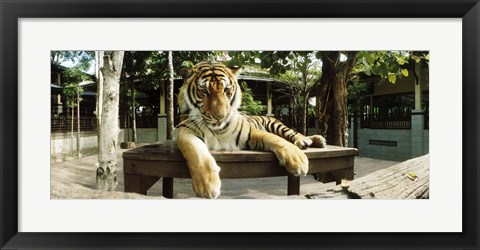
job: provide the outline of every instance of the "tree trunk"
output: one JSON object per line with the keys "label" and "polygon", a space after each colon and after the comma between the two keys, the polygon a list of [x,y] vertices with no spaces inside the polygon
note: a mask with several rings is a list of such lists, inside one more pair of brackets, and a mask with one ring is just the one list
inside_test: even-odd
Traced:
{"label": "tree trunk", "polygon": [[74,154],[73,148],[74,149],[73,143],[74,137],[74,108],[73,104],[74,102],[72,99],[71,115],[71,151],[70,149],[72,158]]}
{"label": "tree trunk", "polygon": [[[74,138],[74,131],[73,133],[74,129],[74,107],[72,104],[71,111],[71,137]],[[73,101],[72,102],[73,104]]]}
{"label": "tree trunk", "polygon": [[77,158],[81,158],[80,149],[80,96],[78,88],[77,90],[77,101],[76,99],[77,105],[77,144],[76,142],[77,148]]}
{"label": "tree trunk", "polygon": [[[97,137],[99,140],[100,136],[100,129],[102,108],[103,92],[103,76],[101,70],[100,70],[103,66],[103,60],[104,52],[102,51],[95,51],[96,63],[95,72],[97,83],[97,89],[96,104],[96,108],[97,130]],[[97,142],[99,146],[99,141],[97,141]]]}
{"label": "tree trunk", "polygon": [[287,126],[291,127],[289,128],[293,128],[296,130],[298,130],[297,124],[296,105],[296,101],[295,96],[293,92],[293,90],[292,89],[290,94],[289,113],[289,123]]}
{"label": "tree trunk", "polygon": [[126,117],[126,124],[125,131],[127,138],[126,137],[126,142],[130,141],[130,127],[131,121],[129,113],[129,109],[130,108],[126,107],[126,113],[125,111]]}
{"label": "tree trunk", "polygon": [[123,109],[124,115],[124,121],[123,119],[124,125],[124,141],[127,142],[129,141],[129,137],[128,120],[128,112],[127,108],[124,107],[124,111]]}
{"label": "tree trunk", "polygon": [[174,97],[173,93],[174,85],[174,79],[173,62],[173,58],[172,51],[168,51],[168,67],[169,79],[167,89],[167,111],[166,109],[167,117],[167,132],[166,139],[168,140],[172,140],[174,135]]}
{"label": "tree trunk", "polygon": [[135,94],[135,90],[133,80],[131,83],[131,100],[132,104],[131,106],[132,114],[131,118],[132,118],[132,140],[135,144],[137,142],[137,138],[136,121],[136,115]]}
{"label": "tree trunk", "polygon": [[347,99],[347,87],[348,77],[355,63],[355,57],[357,52],[346,52],[347,58],[345,62],[340,62],[340,52],[332,52],[328,53],[325,53],[322,58],[322,74],[318,91],[318,97],[319,129],[319,133],[325,136],[328,144],[346,147],[348,142],[348,122]]}
{"label": "tree trunk", "polygon": [[300,132],[305,135],[307,135],[307,122],[308,104],[309,92],[305,92],[307,93],[304,93],[302,107],[302,113],[301,128]]}
{"label": "tree trunk", "polygon": [[334,80],[333,86],[333,90],[334,108],[332,114],[335,122],[333,124],[333,144],[345,147],[347,146],[348,138],[348,121],[347,98],[347,80],[344,72],[340,72]]}
{"label": "tree trunk", "polygon": [[101,68],[104,79],[103,97],[102,104],[103,108],[101,118],[99,144],[99,152],[96,175],[96,188],[100,190],[105,190],[110,191],[114,190],[117,184],[117,145],[119,130],[118,118],[119,110],[119,83],[123,60],[124,52],[122,51],[115,51],[111,52],[105,52],[105,66]]}
{"label": "tree trunk", "polygon": [[353,131],[354,135],[353,142],[353,146],[354,148],[358,148],[358,110],[355,109],[354,112],[353,119]]}

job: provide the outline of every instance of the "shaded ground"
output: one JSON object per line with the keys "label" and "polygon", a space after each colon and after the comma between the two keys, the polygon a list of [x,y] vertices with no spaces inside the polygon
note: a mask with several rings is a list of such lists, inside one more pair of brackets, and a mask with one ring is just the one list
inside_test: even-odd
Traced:
{"label": "shaded ground", "polygon": [[[75,152],[69,153],[70,154],[64,153],[52,154],[50,160],[52,164],[61,162],[68,161],[76,160],[76,150]],[[94,147],[96,148],[88,148],[82,149],[80,150],[80,154],[84,157],[95,155],[99,154],[98,153],[98,148]]]}
{"label": "shaded ground", "polygon": [[[97,155],[93,155],[58,163],[51,164],[51,199],[57,199],[156,199],[161,198],[162,188],[161,181],[158,182],[148,191],[147,196],[130,193],[124,193],[123,176],[123,161],[121,155],[125,150],[121,149],[118,153],[118,174],[117,176],[119,184],[115,192],[104,192],[95,190],[95,164],[97,160]],[[279,177],[248,179],[238,179],[234,180],[228,179],[222,181],[222,193],[219,199],[304,199],[306,194],[315,193],[316,190],[321,190],[325,189],[326,185],[333,186],[334,183],[323,184],[313,179],[313,176],[306,176],[301,178],[301,192],[300,196],[286,196],[287,190],[287,177]],[[373,172],[396,164],[397,162],[372,159],[371,158],[355,157],[355,178],[361,177]],[[175,179],[174,186],[174,198],[195,198],[190,179]]]}

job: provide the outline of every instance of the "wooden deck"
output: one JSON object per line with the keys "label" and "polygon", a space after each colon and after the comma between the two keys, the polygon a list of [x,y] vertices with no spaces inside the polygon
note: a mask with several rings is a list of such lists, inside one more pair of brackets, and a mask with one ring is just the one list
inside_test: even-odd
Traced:
{"label": "wooden deck", "polygon": [[332,188],[321,190],[318,193],[310,194],[307,196],[312,199],[380,199],[384,200],[399,199],[429,199],[429,185],[430,175],[429,156],[428,154],[392,166],[375,172],[349,182],[345,182]]}

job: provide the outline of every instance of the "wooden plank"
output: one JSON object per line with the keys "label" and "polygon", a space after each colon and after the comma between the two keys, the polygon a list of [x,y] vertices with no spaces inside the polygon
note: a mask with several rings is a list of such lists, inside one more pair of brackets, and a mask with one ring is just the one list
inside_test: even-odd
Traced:
{"label": "wooden plank", "polygon": [[429,198],[429,155],[418,157],[409,160],[375,172],[366,176],[350,181],[348,188],[343,188],[339,185],[325,190],[321,190],[317,193],[307,195],[307,198],[318,199],[343,199],[347,198],[354,199],[412,199]]}
{"label": "wooden plank", "polygon": [[352,169],[353,171],[354,163],[354,156],[349,156],[347,157],[343,157],[323,158],[309,159],[309,172],[310,174],[328,171],[330,171],[342,169]]}
{"label": "wooden plank", "polygon": [[[286,176],[288,173],[284,166],[279,166],[278,159],[273,161],[267,162],[258,162],[254,163],[250,162],[217,162],[221,169],[220,176],[223,179],[231,179],[254,178],[267,177]],[[132,174],[163,177],[164,176],[179,178],[191,178],[189,170],[185,161],[181,162],[161,162],[149,160],[136,160],[126,159],[124,162],[124,172]],[[349,157],[340,157],[334,158],[314,159],[309,161],[309,174],[321,172],[348,169],[347,172],[353,173],[353,165],[354,161],[353,156]],[[350,176],[343,177],[351,180]]]}
{"label": "wooden plank", "polygon": [[[178,149],[175,142],[168,141],[160,143],[148,145],[129,150],[123,153],[123,158],[126,159],[163,161],[176,161],[181,162],[186,160]],[[276,156],[271,152],[267,152],[243,150],[237,151],[211,151],[211,153],[216,160],[220,162],[238,162],[240,157],[244,161],[251,162],[272,161],[276,160]],[[309,159],[328,158],[346,156],[353,156],[358,155],[357,149],[332,146],[328,146],[325,148],[310,148],[303,150]]]}
{"label": "wooden plank", "polygon": [[161,162],[149,160],[137,160],[125,159],[124,162],[124,173],[153,176],[162,177],[164,176],[178,178],[191,178],[186,162]]}
{"label": "wooden plank", "polygon": [[[429,155],[409,160],[393,166],[389,168],[377,171],[350,184],[348,191],[354,193],[363,199],[408,199],[423,198],[425,194],[429,191]],[[416,176],[416,178],[409,177],[409,174]]]}

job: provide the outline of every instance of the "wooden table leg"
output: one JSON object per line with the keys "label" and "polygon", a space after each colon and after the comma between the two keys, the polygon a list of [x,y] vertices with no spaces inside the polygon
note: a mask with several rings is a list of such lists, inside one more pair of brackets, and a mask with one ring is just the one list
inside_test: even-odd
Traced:
{"label": "wooden table leg", "polygon": [[169,177],[163,177],[163,184],[162,189],[163,189],[162,193],[165,198],[173,198],[173,178]]}
{"label": "wooden table leg", "polygon": [[288,174],[288,182],[287,195],[300,195],[300,178],[299,176],[295,176],[291,174]]}
{"label": "wooden table leg", "polygon": [[124,174],[124,191],[127,192],[132,192],[141,194],[146,195],[149,188],[158,181],[160,177],[152,176],[147,176],[132,174],[126,174],[128,173]]}
{"label": "wooden table leg", "polygon": [[331,171],[330,173],[335,181],[337,185],[341,183],[342,179],[345,179],[350,181],[354,179],[354,168],[352,167],[353,168],[348,168]]}

